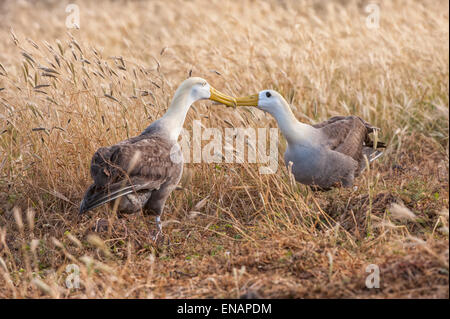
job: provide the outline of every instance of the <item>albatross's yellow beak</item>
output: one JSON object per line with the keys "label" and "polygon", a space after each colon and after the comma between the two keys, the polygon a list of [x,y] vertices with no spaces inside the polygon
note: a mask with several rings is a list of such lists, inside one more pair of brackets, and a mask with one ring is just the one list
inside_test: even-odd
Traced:
{"label": "albatross's yellow beak", "polygon": [[210,98],[212,100],[228,106],[236,107],[237,106],[252,106],[256,107],[258,106],[259,96],[258,94],[252,95],[245,97],[235,98],[222,93],[211,87],[210,90],[211,95]]}
{"label": "albatross's yellow beak", "polygon": [[258,94],[254,94],[256,95],[252,95],[245,97],[235,98],[236,105],[239,106],[252,106],[256,107],[258,106],[259,96]]}
{"label": "albatross's yellow beak", "polygon": [[222,93],[211,87],[210,90],[210,100],[212,100],[228,106],[231,106],[236,107],[236,99],[232,97]]}

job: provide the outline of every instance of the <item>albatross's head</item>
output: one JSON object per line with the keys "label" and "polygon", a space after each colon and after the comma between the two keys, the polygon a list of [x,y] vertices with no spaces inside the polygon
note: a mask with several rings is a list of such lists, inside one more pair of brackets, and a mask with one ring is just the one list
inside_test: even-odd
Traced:
{"label": "albatross's head", "polygon": [[235,99],[236,106],[253,106],[266,112],[276,117],[279,113],[284,113],[284,111],[290,111],[290,107],[281,94],[273,90],[263,90],[257,94],[239,98]]}
{"label": "albatross's head", "polygon": [[228,106],[235,106],[236,104],[233,98],[222,93],[210,86],[206,80],[198,77],[192,77],[185,80],[177,89],[170,105],[163,117],[157,121],[168,133],[170,139],[176,141],[178,138],[181,131],[188,111],[192,104],[193,103],[199,100],[209,99]]}
{"label": "albatross's head", "polygon": [[205,99],[209,99],[228,106],[235,106],[234,98],[222,93],[210,86],[208,82],[204,79],[199,77],[191,77],[184,81],[177,90],[175,94],[185,92],[189,92],[192,101],[196,101]]}

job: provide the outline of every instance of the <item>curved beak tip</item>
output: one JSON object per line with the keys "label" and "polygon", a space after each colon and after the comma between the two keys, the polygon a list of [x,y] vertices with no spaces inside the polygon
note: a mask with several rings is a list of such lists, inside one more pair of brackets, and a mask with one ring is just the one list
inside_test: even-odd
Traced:
{"label": "curved beak tip", "polygon": [[211,95],[210,96],[210,100],[217,102],[219,104],[223,104],[227,106],[227,107],[231,107],[235,108],[238,106],[252,106],[257,107],[258,105],[259,96],[257,94],[245,97],[237,98],[232,97],[222,93],[211,87],[210,90]]}
{"label": "curved beak tip", "polygon": [[236,99],[221,92],[211,87],[210,90],[210,100],[217,102],[219,104],[223,104],[227,106],[228,107],[230,106],[235,107],[237,106]]}

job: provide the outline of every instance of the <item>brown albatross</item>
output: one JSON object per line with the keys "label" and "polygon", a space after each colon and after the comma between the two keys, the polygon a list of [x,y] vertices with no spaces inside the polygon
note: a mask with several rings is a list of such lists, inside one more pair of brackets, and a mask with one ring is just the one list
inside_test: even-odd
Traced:
{"label": "brown albatross", "polygon": [[87,190],[81,203],[79,211],[81,214],[107,203],[114,208],[114,202],[118,213],[134,213],[142,210],[144,214],[156,216],[157,231],[155,241],[162,230],[160,217],[163,212],[166,200],[181,178],[183,167],[183,159],[181,150],[177,141],[185,120],[186,115],[192,103],[198,100],[207,99],[228,105],[234,104],[232,98],[219,92],[213,88],[203,78],[193,77],[184,81],[176,91],[170,106],[164,115],[146,128],[140,135],[123,141],[111,146],[98,149],[92,157],[90,172],[94,182]]}
{"label": "brown albatross", "polygon": [[354,178],[360,174],[366,165],[365,155],[370,163],[383,154],[376,148],[384,148],[385,144],[379,141],[376,146],[368,135],[378,129],[356,116],[335,116],[324,122],[312,126],[298,121],[293,114],[289,105],[286,101],[278,92],[271,90],[264,90],[255,95],[236,99],[236,106],[254,106],[270,114],[275,118],[282,133],[287,141],[287,149],[284,155],[286,167],[292,162],[292,172],[296,180],[300,183],[317,187],[324,190],[339,186],[349,187],[353,185]]}

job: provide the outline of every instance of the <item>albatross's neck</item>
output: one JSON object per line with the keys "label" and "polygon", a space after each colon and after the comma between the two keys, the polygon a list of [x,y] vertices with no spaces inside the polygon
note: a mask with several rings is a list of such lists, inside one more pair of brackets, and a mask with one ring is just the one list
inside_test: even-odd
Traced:
{"label": "albatross's neck", "polygon": [[283,135],[286,139],[289,144],[310,144],[314,143],[314,138],[316,134],[316,129],[307,124],[298,121],[292,111],[289,105],[283,100],[281,105],[272,114],[277,121],[279,127]]}
{"label": "albatross's neck", "polygon": [[184,122],[188,111],[192,103],[196,101],[191,97],[190,90],[177,90],[171,104],[165,114],[158,121],[165,129],[169,136],[169,139],[173,141],[177,141],[183,127]]}

